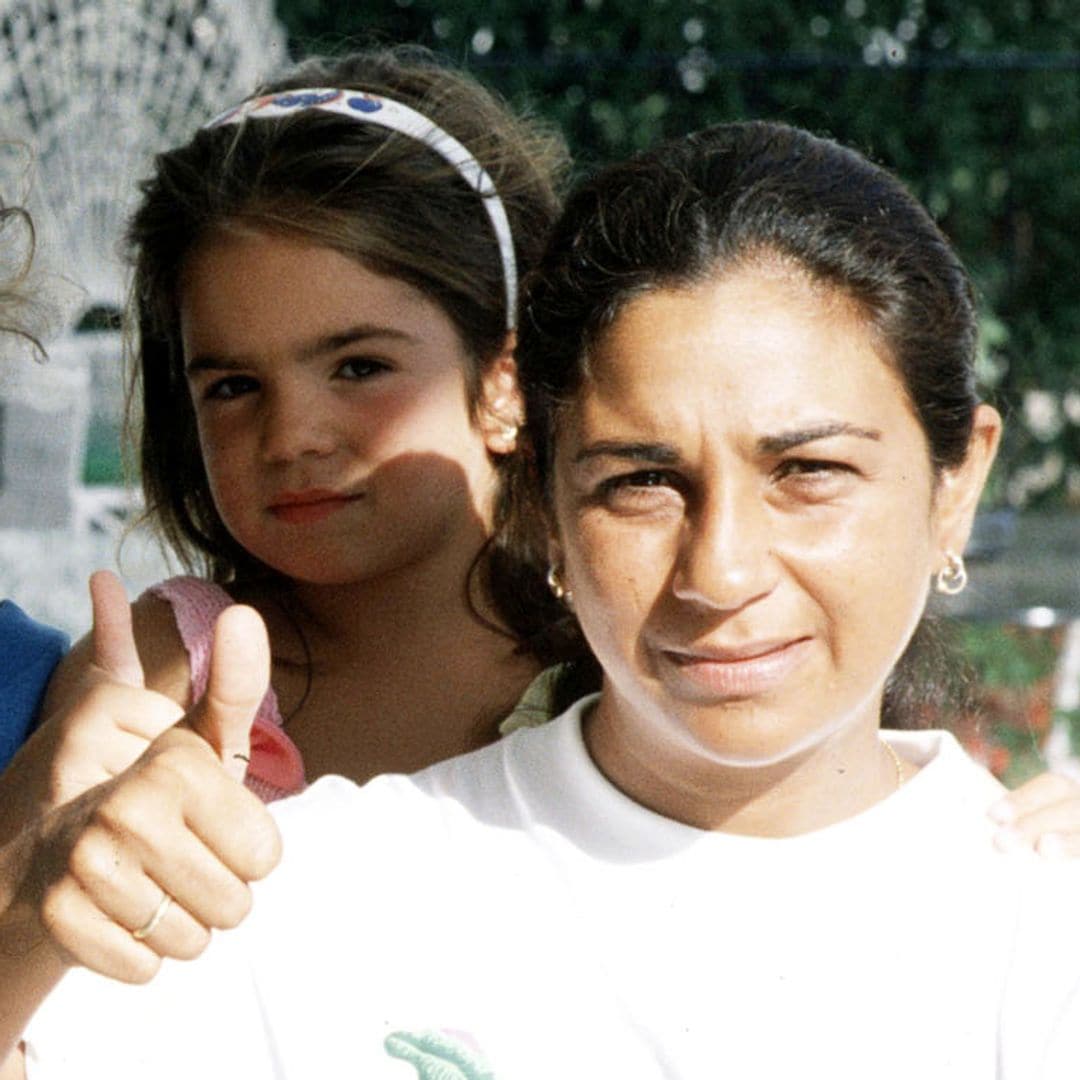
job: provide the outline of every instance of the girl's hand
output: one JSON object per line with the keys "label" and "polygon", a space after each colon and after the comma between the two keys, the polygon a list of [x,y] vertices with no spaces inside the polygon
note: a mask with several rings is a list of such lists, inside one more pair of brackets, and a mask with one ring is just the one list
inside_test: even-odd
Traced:
{"label": "girl's hand", "polygon": [[112,572],[99,571],[91,576],[89,584],[93,611],[92,662],[79,679],[76,690],[67,695],[67,705],[46,721],[57,729],[56,748],[51,774],[50,805],[60,805],[90,788],[123,772],[145,751],[150,742],[180,719],[184,711],[173,699],[146,689],[143,671],[133,634],[131,609],[121,582]]}
{"label": "girl's hand", "polygon": [[1005,852],[1027,848],[1049,857],[1080,857],[1080,785],[1059,774],[1043,773],[1008,794],[991,808],[990,817],[1000,826],[995,838],[995,845]]}
{"label": "girl's hand", "polygon": [[13,837],[28,820],[77,797],[86,791],[123,773],[147,748],[153,739],[174,725],[184,712],[172,699],[144,688],[143,672],[132,634],[131,610],[121,583],[113,574],[102,570],[91,577],[90,586],[94,617],[91,661],[81,672],[0,778],[0,844]]}
{"label": "girl's hand", "polygon": [[123,981],[142,982],[152,977],[165,956],[190,959],[205,949],[212,928],[229,928],[241,922],[250,905],[248,882],[263,877],[276,865],[281,850],[276,826],[262,803],[242,785],[249,745],[249,732],[269,678],[269,647],[263,622],[252,609],[236,606],[223,613],[216,626],[207,695],[184,720],[155,738],[131,768],[44,816],[32,829],[33,838],[24,876],[12,907],[35,912],[39,942],[66,965],[79,964]]}

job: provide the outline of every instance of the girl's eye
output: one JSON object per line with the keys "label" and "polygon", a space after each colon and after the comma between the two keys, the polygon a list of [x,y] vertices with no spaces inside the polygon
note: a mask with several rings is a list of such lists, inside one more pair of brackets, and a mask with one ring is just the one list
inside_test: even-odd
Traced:
{"label": "girl's eye", "polygon": [[236,375],[225,377],[214,381],[207,386],[203,394],[203,400],[231,400],[258,389],[259,385],[258,381],[250,376]]}
{"label": "girl's eye", "polygon": [[354,357],[346,360],[339,364],[336,373],[338,377],[355,380],[365,379],[384,371],[389,370],[389,366],[384,362],[368,357]]}

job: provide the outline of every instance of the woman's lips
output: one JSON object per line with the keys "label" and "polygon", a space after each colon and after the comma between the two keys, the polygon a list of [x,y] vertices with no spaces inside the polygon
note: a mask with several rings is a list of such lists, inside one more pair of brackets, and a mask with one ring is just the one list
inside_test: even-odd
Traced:
{"label": "woman's lips", "polygon": [[739,698],[756,696],[776,688],[809,656],[811,640],[808,636],[780,641],[766,641],[731,647],[704,647],[689,649],[661,650],[663,656],[680,680],[699,693],[718,698]]}
{"label": "woman's lips", "polygon": [[269,506],[269,512],[282,521],[293,524],[318,522],[334,514],[362,496],[343,494],[327,489],[310,489],[302,492],[285,492],[276,497],[274,503]]}

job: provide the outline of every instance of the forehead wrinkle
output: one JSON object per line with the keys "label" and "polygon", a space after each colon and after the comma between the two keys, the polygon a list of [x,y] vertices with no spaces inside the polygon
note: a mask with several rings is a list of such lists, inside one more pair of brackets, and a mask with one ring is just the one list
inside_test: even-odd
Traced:
{"label": "forehead wrinkle", "polygon": [[[906,406],[914,414],[913,406],[874,319],[847,291],[808,272],[802,265],[767,252],[699,281],[663,286],[634,296],[621,306],[616,318],[589,342],[583,352],[582,378],[576,398],[579,404],[592,397],[587,413],[602,417],[613,405],[616,418],[630,425],[625,442],[674,445],[669,435],[682,431],[674,443],[685,449],[685,438],[709,441],[715,434],[701,408],[706,405],[699,394],[687,394],[677,402],[664,398],[668,410],[662,418],[654,412],[653,381],[671,378],[662,361],[656,374],[633,363],[635,336],[649,320],[639,305],[661,297],[695,305],[705,292],[745,275],[783,286],[785,306],[790,311],[807,310],[813,319],[838,319],[850,328],[844,340],[853,341],[852,330],[858,333],[873,359],[900,384]],[[771,457],[797,446],[834,437],[848,437],[880,442],[885,434],[874,425],[833,418],[793,417],[794,423],[744,426],[739,422],[750,418],[738,413],[727,418],[744,429],[738,435],[743,452]],[[711,341],[708,334],[699,332],[689,342],[699,350],[686,357],[684,372],[689,375],[697,364],[705,364],[722,383],[726,338]],[[638,318],[628,339],[623,335],[632,330],[627,320],[636,314]],[[603,423],[595,435],[604,438]],[[715,407],[708,414],[716,417]]]}
{"label": "forehead wrinkle", "polygon": [[579,449],[572,459],[573,463],[577,464],[600,457],[612,457],[650,463],[669,465],[679,464],[681,456],[675,448],[667,444],[606,439],[593,442]]}

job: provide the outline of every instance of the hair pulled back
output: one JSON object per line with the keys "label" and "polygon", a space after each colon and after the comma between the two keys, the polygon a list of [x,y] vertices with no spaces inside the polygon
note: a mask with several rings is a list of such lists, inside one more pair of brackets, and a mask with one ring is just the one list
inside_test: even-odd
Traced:
{"label": "hair pulled back", "polygon": [[[186,565],[222,582],[274,575],[234,541],[215,509],[198,444],[195,416],[185,378],[178,314],[178,281],[188,253],[216,230],[241,227],[306,239],[333,249],[372,270],[404,280],[438,304],[458,330],[474,365],[468,376],[476,404],[480,374],[505,345],[507,319],[503,271],[497,240],[479,194],[440,156],[416,138],[312,109],[288,116],[200,130],[187,144],[158,156],[127,234],[134,270],[132,309],[138,336],[136,378],[141,389],[140,465],[148,516]],[[510,221],[520,274],[533,267],[558,208],[558,191],[569,160],[562,140],[544,126],[516,115],[471,77],[446,65],[420,47],[372,48],[332,60],[310,59],[255,92],[265,94],[311,86],[356,89],[391,98],[417,110],[464,145],[491,177]],[[496,603],[516,633],[526,635],[533,627],[515,625],[524,616],[515,576],[519,570],[529,578],[529,595],[541,593],[533,571],[504,556],[484,576]],[[495,509],[496,522],[506,515],[509,493],[502,491]],[[510,462],[497,458],[503,474],[514,471]]]}
{"label": "hair pulled back", "polygon": [[[519,373],[526,396],[529,430],[540,484],[548,487],[560,407],[574,398],[586,375],[590,350],[629,300],[651,289],[689,287],[759,259],[783,260],[820,282],[848,294],[887,347],[926,437],[931,465],[935,472],[964,460],[977,404],[974,375],[976,328],[972,286],[952,247],[924,209],[896,178],[852,150],[781,123],[751,122],[716,126],[665,144],[600,172],[571,196],[540,265],[527,284],[518,351]],[[928,685],[927,660],[940,650],[919,645],[927,632],[921,628],[887,685],[882,721],[893,726],[917,724]]]}

